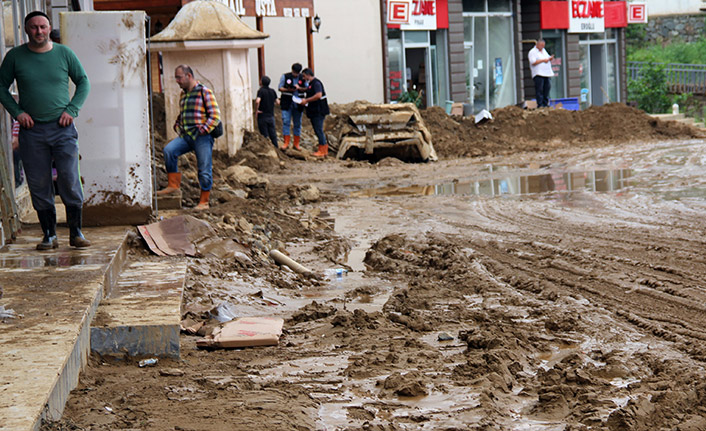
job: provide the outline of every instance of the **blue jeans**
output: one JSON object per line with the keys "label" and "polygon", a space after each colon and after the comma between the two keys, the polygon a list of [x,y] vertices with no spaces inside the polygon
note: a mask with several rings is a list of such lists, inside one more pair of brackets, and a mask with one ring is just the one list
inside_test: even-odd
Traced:
{"label": "blue jeans", "polygon": [[327,145],[326,138],[324,132],[324,124],[325,116],[318,115],[310,118],[311,123],[317,137],[319,145]]}
{"label": "blue jeans", "polygon": [[174,173],[178,172],[178,157],[193,150],[197,158],[198,178],[201,190],[206,191],[211,190],[212,184],[212,151],[214,140],[209,134],[204,135],[198,135],[195,140],[188,136],[180,136],[169,142],[163,151],[164,155],[166,169],[168,173]]}
{"label": "blue jeans", "polygon": [[18,136],[20,153],[34,209],[38,211],[54,209],[54,187],[52,177],[52,160],[54,160],[57,172],[57,185],[62,201],[66,206],[83,207],[83,191],[80,179],[79,160],[78,133],[73,123],[66,127],[60,126],[58,122],[44,123],[35,122],[33,127],[29,129],[21,128]]}
{"label": "blue jeans", "polygon": [[292,103],[289,109],[285,110],[282,110],[283,130],[283,136],[290,135],[290,121],[293,121],[293,132],[294,136],[300,136],[301,131],[302,113],[297,107],[296,103]]}

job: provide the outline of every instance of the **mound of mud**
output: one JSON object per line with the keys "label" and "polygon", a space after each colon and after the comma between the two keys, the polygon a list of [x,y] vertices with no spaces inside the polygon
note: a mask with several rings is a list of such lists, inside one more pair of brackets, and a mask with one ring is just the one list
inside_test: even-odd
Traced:
{"label": "mound of mud", "polygon": [[441,107],[432,107],[421,112],[424,120],[433,137],[433,144],[440,158],[467,157],[508,154],[520,151],[540,151],[564,147],[599,146],[609,144],[666,139],[684,139],[704,137],[702,132],[690,126],[672,121],[662,121],[651,117],[643,111],[618,103],[614,103],[581,111],[557,109],[526,110],[513,106],[496,109],[492,113],[494,120],[476,125],[473,117],[448,116]]}

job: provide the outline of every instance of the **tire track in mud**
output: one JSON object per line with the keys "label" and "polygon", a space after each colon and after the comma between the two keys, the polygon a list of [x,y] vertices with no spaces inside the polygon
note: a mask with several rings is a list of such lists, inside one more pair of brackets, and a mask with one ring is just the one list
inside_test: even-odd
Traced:
{"label": "tire track in mud", "polygon": [[[695,359],[706,362],[706,350],[699,345],[706,337],[706,293],[699,283],[706,275],[704,260],[695,259],[705,243],[688,237],[688,230],[703,227],[699,220],[684,218],[667,230],[668,223],[652,223],[653,216],[624,204],[621,209],[622,215],[620,220],[612,219],[610,214],[595,214],[582,209],[560,212],[546,207],[542,201],[528,200],[519,205],[519,210],[509,213],[508,208],[516,208],[517,204],[497,199],[471,205],[464,221],[448,220],[460,229],[472,232],[476,228],[484,233],[484,241],[472,240],[469,246],[482,255],[484,264],[504,273],[521,275],[523,279],[548,281],[558,289],[570,292],[580,291],[587,298],[647,332],[672,342]],[[496,236],[497,242],[487,242],[487,235]]]}

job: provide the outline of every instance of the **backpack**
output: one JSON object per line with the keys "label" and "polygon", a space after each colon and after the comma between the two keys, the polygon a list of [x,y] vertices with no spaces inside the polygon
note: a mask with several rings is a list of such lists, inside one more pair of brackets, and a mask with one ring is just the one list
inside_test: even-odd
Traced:
{"label": "backpack", "polygon": [[[218,124],[215,127],[209,134],[215,139],[223,135],[224,132],[223,127],[222,121],[219,120]],[[203,84],[201,90],[201,95],[204,102],[204,107],[205,105],[205,99],[203,95]]]}

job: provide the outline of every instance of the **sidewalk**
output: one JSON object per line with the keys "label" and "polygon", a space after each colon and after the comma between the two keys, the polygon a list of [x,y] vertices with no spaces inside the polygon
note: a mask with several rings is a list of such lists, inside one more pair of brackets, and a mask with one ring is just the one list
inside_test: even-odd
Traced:
{"label": "sidewalk", "polygon": [[80,370],[86,363],[89,352],[90,323],[103,295],[104,287],[114,284],[126,255],[125,237],[128,226],[83,229],[93,246],[81,250],[68,247],[68,228],[58,227],[60,247],[53,251],[39,252],[34,248],[42,236],[38,226],[25,227],[16,242],[0,250],[0,305],[13,310],[19,317],[0,320],[0,430],[37,430],[43,417],[59,419],[69,393],[77,384]]}

